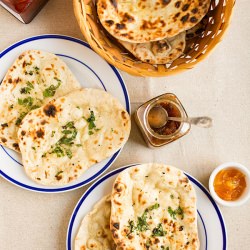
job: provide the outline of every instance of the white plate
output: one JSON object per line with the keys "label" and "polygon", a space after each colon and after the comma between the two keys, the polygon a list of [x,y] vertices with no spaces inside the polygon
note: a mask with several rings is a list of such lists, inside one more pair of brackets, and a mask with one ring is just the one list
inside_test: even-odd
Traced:
{"label": "white plate", "polygon": [[[47,51],[56,54],[62,59],[63,59],[83,87],[99,88],[107,91],[117,98],[129,113],[130,111],[130,105],[128,93],[125,85],[120,75],[116,69],[91,50],[88,44],[75,38],[59,35],[42,35],[29,38],[16,43],[0,53],[0,80],[3,79],[8,69],[13,63],[16,58],[23,52],[27,50],[35,49]],[[63,192],[75,189],[87,184],[102,174],[114,161],[117,157],[120,151],[116,152],[113,156],[93,166],[87,171],[76,181],[68,185],[61,187],[46,187],[38,184],[29,179],[24,172],[21,162],[21,158],[20,154],[1,146],[0,149],[0,157],[1,161],[0,174],[6,179],[14,184],[26,189],[38,192],[44,192],[49,193],[54,192]]]}
{"label": "white plate", "polygon": [[[193,177],[187,174],[186,174],[189,179],[192,183],[195,189],[197,196],[198,229],[200,244],[200,250],[227,250],[227,237],[225,224],[221,213],[218,207],[205,187],[198,181]],[[79,201],[75,208],[73,212],[69,223],[66,242],[67,250],[74,250],[74,240],[78,231],[80,225],[83,218],[102,197],[110,193],[111,193],[113,183],[118,174],[125,169],[134,165],[130,165],[115,170],[109,173],[102,177],[93,184],[91,186],[84,194]]]}

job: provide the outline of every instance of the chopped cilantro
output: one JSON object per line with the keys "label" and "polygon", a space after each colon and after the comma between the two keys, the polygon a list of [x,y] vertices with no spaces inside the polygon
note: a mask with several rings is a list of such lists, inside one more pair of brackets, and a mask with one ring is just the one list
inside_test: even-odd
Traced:
{"label": "chopped cilantro", "polygon": [[176,215],[180,215],[182,220],[184,218],[184,214],[183,210],[180,206],[175,210],[174,210],[170,207],[168,207],[168,212],[173,219],[176,219]]}
{"label": "chopped cilantro", "polygon": [[35,66],[34,69],[36,74],[39,74],[39,69],[40,71],[39,67]]}
{"label": "chopped cilantro", "polygon": [[129,227],[128,225],[129,229],[129,232],[130,230],[129,234],[134,232],[136,229],[136,225],[135,227],[134,221],[130,220],[128,221]]}
{"label": "chopped cilantro", "polygon": [[[52,155],[54,152],[57,156],[58,157],[62,157],[66,155],[71,159],[73,156],[72,151],[68,148],[75,143],[72,141],[74,141],[77,135],[77,131],[74,125],[74,122],[68,122],[66,125],[62,126],[63,130],[62,131],[63,136],[60,138],[54,146],[54,148],[52,145],[53,150],[51,151]],[[56,131],[52,131],[51,137],[53,137],[55,132]]]}
{"label": "chopped cilantro", "polygon": [[30,107],[33,105],[34,99],[32,97],[28,97],[23,99],[18,98],[18,104],[25,107]]}
{"label": "chopped cilantro", "polygon": [[23,94],[30,94],[31,90],[35,88],[34,87],[32,83],[28,81],[26,84],[27,84],[27,87],[24,87],[20,89],[20,93]]}
{"label": "chopped cilantro", "polygon": [[52,84],[53,85],[51,85],[43,91],[43,95],[45,98],[49,97],[53,97],[55,95],[56,91],[60,86],[61,85],[61,81],[59,79],[55,78],[57,81],[58,79],[58,84],[56,86]]}
{"label": "chopped cilantro", "polygon": [[96,129],[95,119],[96,121],[95,117],[94,112],[90,110],[90,117],[88,118],[83,117],[88,123],[88,127],[89,131],[88,133],[89,135],[93,135],[94,134],[93,130],[98,131],[101,129],[97,128]]}
{"label": "chopped cilantro", "polygon": [[66,154],[70,160],[72,157],[72,151],[69,149],[65,149]]}
{"label": "chopped cilantro", "polygon": [[[148,215],[149,212],[160,207],[160,204],[157,203],[145,209],[144,214],[143,212],[142,216],[137,217],[137,222],[136,227],[134,221],[129,220],[129,226],[130,231],[129,234],[135,231],[136,230],[140,232],[141,232],[145,231],[149,229],[149,224],[147,223]],[[131,231],[131,229],[132,229],[134,230]]]}
{"label": "chopped cilantro", "polygon": [[148,208],[149,211],[151,211],[155,209],[157,209],[161,206],[159,205],[161,204],[157,203]]}
{"label": "chopped cilantro", "polygon": [[172,193],[170,196],[171,199],[174,199],[174,195]]}
{"label": "chopped cilantro", "polygon": [[55,153],[57,156],[58,157],[63,157],[65,155],[63,150],[58,144],[51,152],[51,153]]}
{"label": "chopped cilantro", "polygon": [[18,118],[17,119],[15,123],[15,125],[19,126],[21,123],[23,119],[27,114],[29,112],[22,112]]}
{"label": "chopped cilantro", "polygon": [[160,222],[157,227],[154,228],[152,232],[152,236],[161,236],[159,237],[165,236],[167,232],[163,230],[162,224]]}

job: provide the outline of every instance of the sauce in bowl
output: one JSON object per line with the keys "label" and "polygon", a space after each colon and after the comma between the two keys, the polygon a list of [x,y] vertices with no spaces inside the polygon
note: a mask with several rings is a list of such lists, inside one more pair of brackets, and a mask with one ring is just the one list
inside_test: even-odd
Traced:
{"label": "sauce in bowl", "polygon": [[245,175],[238,169],[232,167],[228,167],[230,168],[223,169],[217,173],[215,177],[213,185],[214,185],[214,190],[218,196],[222,199],[226,201],[234,201],[240,198],[247,186],[246,181]]}

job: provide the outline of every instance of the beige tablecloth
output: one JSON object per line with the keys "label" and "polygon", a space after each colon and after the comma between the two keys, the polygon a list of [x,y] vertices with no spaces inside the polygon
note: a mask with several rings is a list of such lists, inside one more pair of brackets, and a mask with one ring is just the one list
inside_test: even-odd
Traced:
{"label": "beige tablecloth", "polygon": [[[175,76],[163,78],[144,78],[134,77],[122,72],[129,91],[133,110],[137,108],[141,103],[157,95],[167,92],[174,92],[182,102],[190,116],[203,115],[211,116],[214,120],[214,128],[208,129],[192,128],[191,132],[180,140],[158,150],[154,150],[147,148],[133,120],[131,136],[123,151],[111,169],[127,164],[137,162],[166,162],[181,168],[194,176],[207,186],[210,173],[218,165],[227,161],[236,161],[250,167],[250,53],[249,46],[250,42],[249,15],[250,4],[249,0],[240,0],[236,4],[231,26],[224,39],[207,59],[190,71]],[[12,250],[65,249],[66,232],[69,220],[74,207],[86,188],[81,188],[71,192],[56,194],[41,194],[27,191],[13,185],[0,177],[0,250]],[[56,33],[83,38],[76,23],[73,13],[71,0],[50,0],[33,22],[27,25],[22,24],[1,7],[0,10],[0,50],[21,39],[31,36],[46,33]],[[230,250],[250,250],[250,203],[238,208],[229,208],[221,207],[226,223]]]}

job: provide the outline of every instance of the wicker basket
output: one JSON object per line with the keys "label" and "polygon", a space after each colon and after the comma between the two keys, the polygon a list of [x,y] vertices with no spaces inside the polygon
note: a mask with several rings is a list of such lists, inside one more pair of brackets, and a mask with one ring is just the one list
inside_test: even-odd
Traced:
{"label": "wicker basket", "polygon": [[119,45],[119,43],[108,34],[100,24],[97,15],[94,0],[73,0],[74,4],[74,9],[77,20],[81,30],[85,38],[92,48],[101,56],[111,64],[120,69],[133,75],[142,76],[155,76],[155,77],[172,75],[185,70],[193,68],[196,64],[204,59],[222,39],[222,37],[229,25],[232,12],[235,2],[235,0],[211,0],[211,5],[208,14],[208,22],[202,36],[189,40],[187,43],[186,49],[183,55],[169,64],[165,65],[153,65],[142,62],[126,51],[126,49]]}

